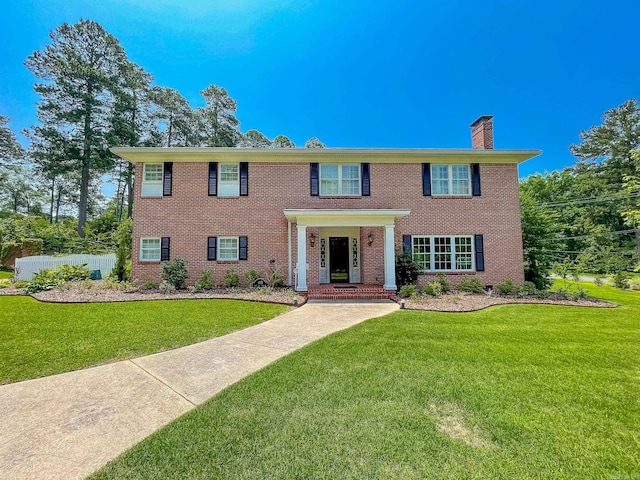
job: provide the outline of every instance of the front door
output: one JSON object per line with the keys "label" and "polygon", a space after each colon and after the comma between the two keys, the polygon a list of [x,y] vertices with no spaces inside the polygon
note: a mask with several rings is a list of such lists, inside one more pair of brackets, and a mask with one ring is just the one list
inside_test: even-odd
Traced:
{"label": "front door", "polygon": [[331,283],[349,283],[349,237],[329,237],[329,256],[330,278]]}

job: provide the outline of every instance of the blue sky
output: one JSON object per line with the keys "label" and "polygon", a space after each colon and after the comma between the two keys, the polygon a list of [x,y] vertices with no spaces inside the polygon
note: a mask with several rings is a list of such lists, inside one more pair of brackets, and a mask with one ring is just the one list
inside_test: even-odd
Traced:
{"label": "blue sky", "polygon": [[11,117],[14,132],[36,123],[36,96],[32,89],[35,79],[22,63],[28,55],[49,43],[48,33],[63,22],[74,23],[81,18],[94,20],[119,39],[130,59],[155,76],[155,84],[177,89],[195,106],[203,105],[199,92],[212,83],[225,87],[237,101],[241,132],[257,128],[270,138],[284,133],[299,146],[315,135],[330,147],[470,148],[469,124],[481,114],[494,114],[495,148],[542,149],[545,154],[520,166],[520,176],[562,168],[575,162],[567,147],[579,141],[579,131],[600,123],[603,112],[640,95],[640,63],[635,22],[640,16],[640,2],[621,0],[500,1],[306,0],[153,0],[5,0],[0,25],[0,114]]}

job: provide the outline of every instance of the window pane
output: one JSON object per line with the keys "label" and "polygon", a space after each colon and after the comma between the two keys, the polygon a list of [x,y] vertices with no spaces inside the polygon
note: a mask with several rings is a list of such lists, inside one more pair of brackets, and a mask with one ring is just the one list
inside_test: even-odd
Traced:
{"label": "window pane", "polygon": [[430,237],[417,237],[412,237],[412,241],[413,245],[412,249],[413,253],[413,260],[420,265],[422,270],[431,270]]}
{"label": "window pane", "polygon": [[320,186],[320,195],[338,195],[338,179],[333,180],[329,179],[322,179]]}
{"label": "window pane", "polygon": [[449,169],[447,165],[432,165],[432,195],[449,195]]}
{"label": "window pane", "polygon": [[320,167],[320,175],[321,179],[333,179],[338,180],[338,166],[329,164],[321,164]]}
{"label": "window pane", "polygon": [[160,260],[160,238],[151,238],[149,239],[141,239],[141,260]]}
{"label": "window pane", "polygon": [[147,182],[162,181],[163,166],[162,162],[158,164],[144,164],[144,181]]}
{"label": "window pane", "polygon": [[432,183],[432,190],[433,190],[432,194],[435,195],[448,195],[449,193],[449,184],[448,180],[434,180]]}
{"label": "window pane", "polygon": [[342,195],[360,195],[360,183],[359,179],[357,180],[344,180],[343,178],[342,185]]}
{"label": "window pane", "polygon": [[452,266],[452,260],[451,262],[452,254],[451,241],[450,237],[434,237],[434,270],[451,270]]}
{"label": "window pane", "polygon": [[218,258],[220,260],[238,260],[238,237],[235,238],[218,238],[218,249],[219,247]]}
{"label": "window pane", "polygon": [[359,167],[358,165],[342,165],[342,178],[345,179],[359,179],[360,176]]}
{"label": "window pane", "polygon": [[472,266],[472,237],[455,237],[456,263],[456,270],[471,270]]}
{"label": "window pane", "polygon": [[220,164],[220,182],[238,182],[239,176],[239,164]]}
{"label": "window pane", "polygon": [[452,168],[452,194],[457,195],[469,195],[469,165],[453,165]]}

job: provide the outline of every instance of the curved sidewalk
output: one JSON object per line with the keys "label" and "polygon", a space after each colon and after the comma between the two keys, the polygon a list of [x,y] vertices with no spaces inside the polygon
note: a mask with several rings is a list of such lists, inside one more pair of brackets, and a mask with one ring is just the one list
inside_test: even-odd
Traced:
{"label": "curved sidewalk", "polygon": [[313,341],[371,318],[381,316],[396,310],[399,306],[389,301],[364,302],[310,302],[299,308],[263,323],[200,343],[148,356],[68,373],[0,386],[0,479],[77,479],[85,477],[155,431],[235,382]]}

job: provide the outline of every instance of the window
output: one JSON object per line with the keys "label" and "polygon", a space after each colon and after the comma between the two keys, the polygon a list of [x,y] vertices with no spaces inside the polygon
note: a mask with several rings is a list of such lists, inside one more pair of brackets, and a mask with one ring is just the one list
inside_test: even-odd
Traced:
{"label": "window", "polygon": [[161,238],[141,238],[140,243],[140,261],[160,261],[161,255]]}
{"label": "window", "polygon": [[360,165],[356,164],[346,164],[342,165],[330,164],[320,164],[320,196],[358,196],[361,194],[360,181]]}
{"label": "window", "polygon": [[219,175],[218,196],[239,196],[239,163],[229,164],[221,163],[219,166]]}
{"label": "window", "polygon": [[218,261],[238,261],[238,237],[218,237]]}
{"label": "window", "polygon": [[439,195],[471,195],[469,165],[431,165],[431,177],[432,195],[436,196]]}
{"label": "window", "polygon": [[412,250],[411,250],[414,261],[420,265],[423,271],[473,271],[474,267],[473,236],[412,236],[411,239]]}
{"label": "window", "polygon": [[146,197],[163,196],[163,163],[145,163],[143,166],[143,178],[141,196]]}

